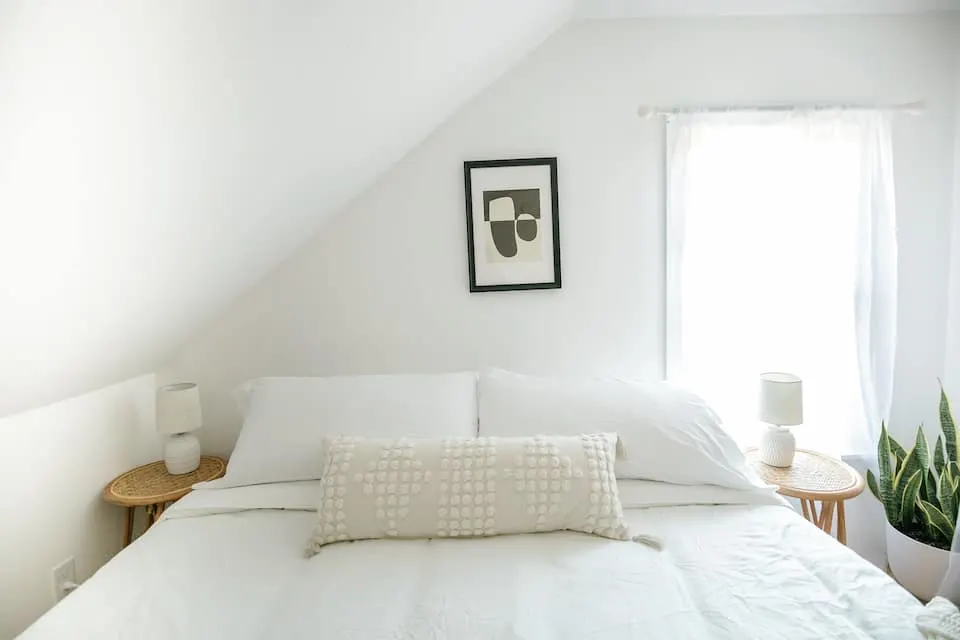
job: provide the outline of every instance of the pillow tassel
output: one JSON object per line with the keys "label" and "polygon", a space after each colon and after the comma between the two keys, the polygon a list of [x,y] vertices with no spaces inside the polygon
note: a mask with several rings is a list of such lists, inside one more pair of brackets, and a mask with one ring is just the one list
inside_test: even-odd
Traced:
{"label": "pillow tassel", "polygon": [[663,547],[662,541],[658,537],[640,534],[632,537],[632,541],[646,546],[656,551],[662,551]]}
{"label": "pillow tassel", "polygon": [[615,454],[616,460],[626,460],[626,455],[625,448],[622,440],[618,434],[615,447]]}

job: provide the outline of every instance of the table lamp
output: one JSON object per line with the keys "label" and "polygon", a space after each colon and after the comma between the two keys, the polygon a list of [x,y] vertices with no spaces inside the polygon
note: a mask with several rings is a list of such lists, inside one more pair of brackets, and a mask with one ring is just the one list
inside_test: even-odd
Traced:
{"label": "table lamp", "polygon": [[794,436],[788,426],[803,424],[802,397],[802,383],[800,378],[794,374],[777,372],[768,372],[760,375],[760,400],[759,419],[769,425],[761,437],[759,450],[760,460],[766,464],[777,467],[788,467],[792,464],[796,448]]}
{"label": "table lamp", "polygon": [[201,454],[199,441],[191,432],[202,427],[202,418],[198,386],[194,383],[178,383],[159,388],[157,400],[157,428],[160,433],[169,436],[164,443],[164,459],[168,473],[178,475],[192,472],[198,468]]}

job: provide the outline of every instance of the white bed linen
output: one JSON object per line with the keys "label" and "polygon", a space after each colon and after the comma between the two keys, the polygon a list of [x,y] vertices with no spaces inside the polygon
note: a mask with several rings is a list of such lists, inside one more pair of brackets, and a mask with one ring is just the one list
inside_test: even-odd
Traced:
{"label": "white bed linen", "polygon": [[[317,638],[369,640],[578,639],[824,639],[920,640],[914,621],[922,606],[884,574],[826,536],[763,491],[755,498],[742,492],[649,484],[650,504],[696,504],[627,510],[634,533],[657,535],[666,545],[661,553],[643,545],[566,532],[477,539],[418,541],[379,540],[331,545],[308,561],[303,552],[314,518],[315,483],[305,482],[194,492],[167,511],[164,519],[24,633],[21,640],[82,639],[202,639],[249,640]],[[629,500],[634,507],[644,502],[644,485],[635,484]]]}

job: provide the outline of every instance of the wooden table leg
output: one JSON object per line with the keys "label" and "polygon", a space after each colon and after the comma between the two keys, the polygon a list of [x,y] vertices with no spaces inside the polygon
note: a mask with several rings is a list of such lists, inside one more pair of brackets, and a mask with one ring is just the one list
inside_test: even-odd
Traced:
{"label": "wooden table leg", "polygon": [[846,533],[845,516],[844,501],[837,501],[837,538],[840,543],[846,545]]}
{"label": "wooden table leg", "polygon": [[151,527],[155,520],[155,513],[156,505],[147,505],[145,508],[146,512],[145,525],[144,531],[148,530]]}
{"label": "wooden table leg", "polygon": [[802,510],[803,517],[809,521],[811,520],[811,516],[809,512],[808,503],[807,499],[800,499]]}
{"label": "wooden table leg", "polygon": [[126,518],[122,548],[128,547],[132,540],[134,521],[135,513],[135,507],[127,507],[126,512]]}
{"label": "wooden table leg", "polygon": [[829,535],[832,535],[834,506],[835,507],[836,503],[832,501],[823,501],[821,508],[820,520],[818,524],[821,529]]}

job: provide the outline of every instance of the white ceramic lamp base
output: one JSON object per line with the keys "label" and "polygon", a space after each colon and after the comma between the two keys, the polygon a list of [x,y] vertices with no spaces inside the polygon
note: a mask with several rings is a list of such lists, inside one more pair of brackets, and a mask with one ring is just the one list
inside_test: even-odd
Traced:
{"label": "white ceramic lamp base", "polygon": [[172,475],[179,475],[189,473],[196,470],[199,466],[201,451],[198,439],[190,433],[181,433],[170,436],[164,444],[164,459],[168,473]]}
{"label": "white ceramic lamp base", "polygon": [[795,437],[787,427],[775,426],[769,426],[761,437],[759,449],[760,460],[767,465],[778,467],[788,467],[792,465],[796,448]]}

